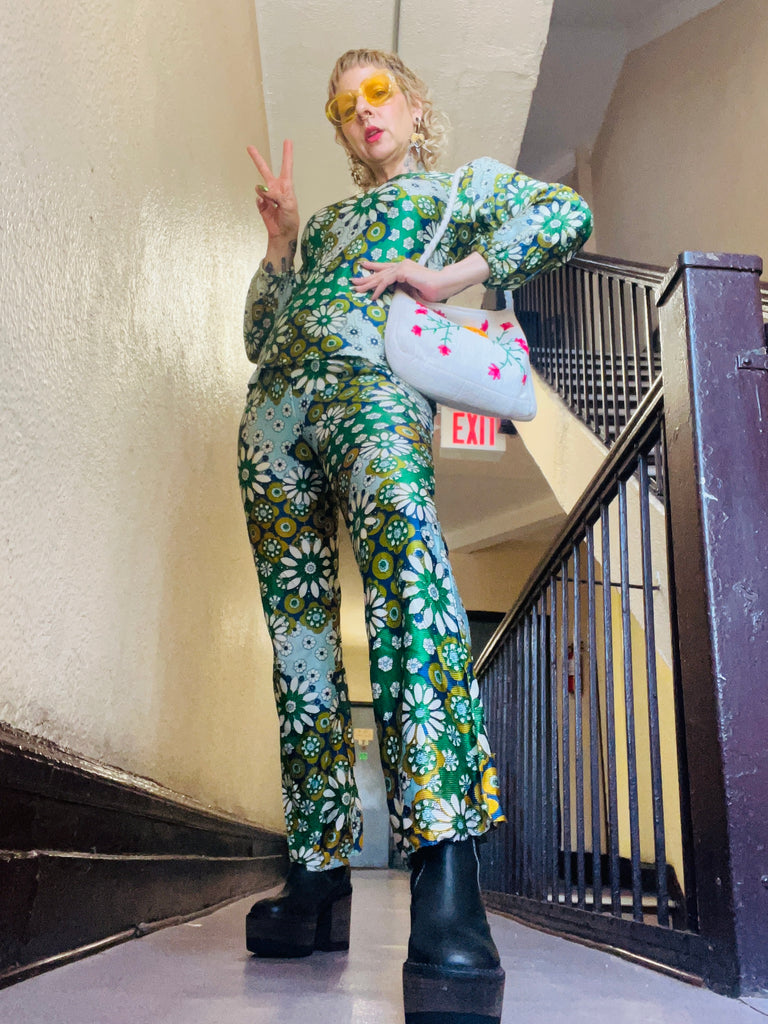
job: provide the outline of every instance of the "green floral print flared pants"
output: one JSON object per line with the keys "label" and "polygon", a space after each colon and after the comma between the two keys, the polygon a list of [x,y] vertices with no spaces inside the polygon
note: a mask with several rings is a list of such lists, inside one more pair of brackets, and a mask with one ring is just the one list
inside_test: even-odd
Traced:
{"label": "green floral print flared pants", "polygon": [[349,699],[341,660],[337,539],[337,516],[343,516],[363,580],[373,699],[392,830],[398,847],[407,854],[422,845],[481,834],[503,818],[498,799],[498,781],[483,722],[483,712],[472,668],[468,624],[451,572],[434,504],[434,471],[431,446],[432,413],[425,399],[394,376],[388,368],[361,359],[311,359],[293,368],[265,369],[251,387],[240,431],[239,460],[240,484],[266,619],[274,651],[274,689],[280,729],[283,797],[290,857],[315,871],[337,866],[362,847],[362,813],[353,775],[354,755]]}

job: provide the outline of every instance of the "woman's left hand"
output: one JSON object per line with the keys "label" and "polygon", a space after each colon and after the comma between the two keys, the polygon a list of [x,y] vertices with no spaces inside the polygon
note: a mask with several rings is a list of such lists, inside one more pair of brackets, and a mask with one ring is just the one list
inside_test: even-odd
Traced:
{"label": "woman's left hand", "polygon": [[430,269],[410,259],[387,263],[360,260],[360,266],[370,272],[365,276],[351,279],[356,292],[372,292],[372,298],[377,299],[388,289],[399,286],[417,300],[428,302],[441,302],[472,284],[484,282],[490,274],[488,264],[479,253],[474,252],[461,261],[446,266],[439,270]]}

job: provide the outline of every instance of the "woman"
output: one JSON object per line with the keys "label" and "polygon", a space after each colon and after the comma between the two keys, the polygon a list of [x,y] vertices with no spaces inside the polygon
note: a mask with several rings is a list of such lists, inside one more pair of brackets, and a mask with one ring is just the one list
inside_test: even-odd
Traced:
{"label": "woman", "polygon": [[432,411],[427,400],[392,374],[384,358],[383,331],[393,287],[402,286],[423,301],[441,301],[474,283],[511,288],[568,258],[590,235],[590,212],[571,189],[539,183],[487,158],[467,164],[452,219],[428,269],[414,262],[441,221],[452,176],[432,171],[443,134],[423,84],[394,54],[355,49],[340,57],[331,75],[326,112],[362,192],[311,216],[302,237],[302,269],[293,271],[300,222],[292,182],[292,144],[285,142],[279,177],[252,146],[248,150],[263,179],[256,201],[268,233],[268,251],[250,286],[245,318],[246,353],[256,364],[240,434],[239,466],[246,516],[274,653],[274,686],[280,724],[283,789],[291,868],[281,895],[255,904],[247,920],[248,949],[261,955],[306,955],[316,949],[348,948],[351,890],[348,858],[362,845],[362,816],[353,776],[354,752],[348,699],[340,653],[336,531],[338,513],[347,525],[363,581],[375,713],[394,836],[412,863],[412,928],[405,974],[406,1017],[461,1011],[467,984],[475,1014],[493,1021],[500,1013],[503,976],[477,885],[477,839],[503,818],[471,660],[468,624],[454,582],[433,502]]}

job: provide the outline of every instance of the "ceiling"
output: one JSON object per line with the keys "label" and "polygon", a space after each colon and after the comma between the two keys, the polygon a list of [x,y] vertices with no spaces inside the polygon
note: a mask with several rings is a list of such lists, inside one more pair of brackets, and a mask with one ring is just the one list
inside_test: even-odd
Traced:
{"label": "ceiling", "polygon": [[604,115],[627,53],[671,30],[693,17],[715,6],[724,0],[555,0],[549,34],[520,152],[518,166],[528,173],[546,180],[558,180],[568,175],[575,165],[576,148],[591,149],[603,120]]}

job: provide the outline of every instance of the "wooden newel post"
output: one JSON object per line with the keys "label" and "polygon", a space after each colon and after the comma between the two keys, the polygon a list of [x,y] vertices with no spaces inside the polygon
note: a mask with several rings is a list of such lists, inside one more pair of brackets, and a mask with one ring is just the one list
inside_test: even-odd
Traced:
{"label": "wooden newel post", "polygon": [[713,987],[738,995],[768,990],[768,375],[759,287],[762,260],[752,256],[683,252],[661,286],[658,300],[662,346],[671,531],[674,552],[684,723],[688,751],[699,928],[711,951],[708,981]]}

